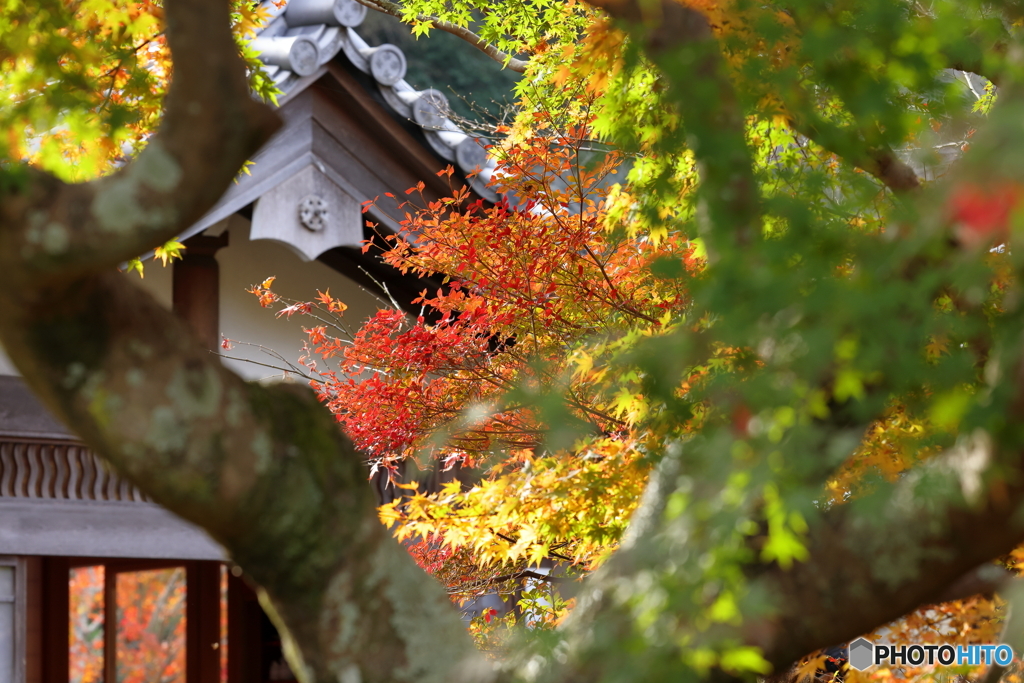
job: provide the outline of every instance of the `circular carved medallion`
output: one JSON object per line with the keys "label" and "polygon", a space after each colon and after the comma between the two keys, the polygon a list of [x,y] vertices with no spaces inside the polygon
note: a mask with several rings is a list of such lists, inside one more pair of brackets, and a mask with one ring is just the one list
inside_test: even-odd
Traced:
{"label": "circular carved medallion", "polygon": [[300,201],[298,209],[300,223],[306,228],[312,231],[319,231],[326,227],[327,221],[329,217],[328,204],[324,199],[317,195],[309,195]]}

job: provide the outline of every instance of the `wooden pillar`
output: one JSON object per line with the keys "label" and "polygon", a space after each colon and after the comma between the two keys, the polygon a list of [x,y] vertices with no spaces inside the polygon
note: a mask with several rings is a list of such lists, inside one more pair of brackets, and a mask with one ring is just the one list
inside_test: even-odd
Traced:
{"label": "wooden pillar", "polygon": [[25,678],[25,683],[43,683],[42,670],[44,658],[43,641],[43,557],[34,556],[25,558],[26,582],[26,609],[25,618],[26,640],[25,653],[26,657]]}
{"label": "wooden pillar", "polygon": [[70,616],[69,593],[70,565],[68,558],[60,557],[48,557],[42,559],[42,615],[44,623],[41,634],[43,655],[42,666],[42,680],[46,683],[69,683],[69,652],[70,648],[69,631],[69,620]]}
{"label": "wooden pillar", "polygon": [[104,681],[117,681],[117,641],[119,617],[117,607],[117,573],[111,563],[106,563],[104,567],[104,590],[103,594],[104,608]]}
{"label": "wooden pillar", "polygon": [[220,593],[220,563],[216,561],[195,561],[187,563],[186,570],[187,591],[186,614],[186,679],[188,683],[219,683],[220,679]]}
{"label": "wooden pillar", "polygon": [[197,235],[185,241],[186,248],[183,259],[173,262],[172,297],[174,311],[188,322],[207,348],[214,350],[219,349],[219,265],[215,257],[216,251],[228,244],[228,232],[216,237]]}
{"label": "wooden pillar", "polygon": [[229,573],[228,582],[228,683],[262,683],[261,671],[262,667],[261,626],[262,611],[254,591],[240,578]]}

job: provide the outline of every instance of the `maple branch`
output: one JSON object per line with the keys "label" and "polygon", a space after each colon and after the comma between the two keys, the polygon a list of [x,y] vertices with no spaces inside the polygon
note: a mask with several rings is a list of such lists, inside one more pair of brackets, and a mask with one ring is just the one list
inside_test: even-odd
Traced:
{"label": "maple branch", "polygon": [[569,580],[565,577],[557,577],[532,571],[526,570],[517,573],[495,577],[489,580],[490,584],[507,581],[516,580],[523,578],[529,578],[554,583],[560,583]]}
{"label": "maple branch", "polygon": [[626,313],[640,318],[654,324],[658,324],[658,320],[652,316],[646,314],[627,304],[625,298],[621,295],[611,279],[604,265],[586,242],[583,245],[584,249],[599,270],[612,295],[612,300],[604,300],[611,306]]}
{"label": "maple branch", "polygon": [[[416,21],[429,24],[434,28],[448,33],[462,39],[481,51],[495,61],[512,71],[519,73],[525,72],[528,61],[515,58],[498,48],[467,28],[443,20],[439,18],[422,14],[416,14]],[[405,21],[401,5],[387,0],[355,0],[360,4],[369,8]]]}
{"label": "maple branch", "polygon": [[563,583],[570,580],[568,577],[556,577],[528,570],[524,570],[513,573],[452,587],[447,590],[449,595],[457,595],[479,591],[494,585],[527,578],[552,583]]}
{"label": "maple branch", "polygon": [[[615,417],[602,411],[587,405],[579,398],[571,388],[566,390],[569,404],[581,411],[591,416],[619,426],[624,428],[629,425],[626,421]],[[600,425],[590,422],[595,427],[602,427]]]}
{"label": "maple branch", "polygon": [[[573,562],[573,559],[564,555],[555,552],[549,547],[548,557],[552,559],[556,559],[569,562]],[[519,541],[499,532],[494,532],[496,536],[509,543],[514,545]]]}
{"label": "maple branch", "polygon": [[[101,76],[99,80],[110,78],[110,85],[107,89],[103,102],[99,107],[101,109],[106,108],[111,102],[112,95],[116,85],[117,80],[116,76],[117,72],[121,70],[124,64],[125,58],[123,57],[118,60],[117,65],[113,67]],[[150,43],[152,39],[147,39],[131,50],[131,54],[137,64],[138,58],[138,52]]]}
{"label": "maple branch", "polygon": [[839,127],[820,119],[812,122],[805,117],[791,115],[788,120],[792,128],[802,135],[818,144],[823,148],[873,176],[894,192],[900,194],[915,190],[920,187],[920,180],[913,168],[898,158],[893,150],[887,146],[873,147],[869,145],[856,133]]}

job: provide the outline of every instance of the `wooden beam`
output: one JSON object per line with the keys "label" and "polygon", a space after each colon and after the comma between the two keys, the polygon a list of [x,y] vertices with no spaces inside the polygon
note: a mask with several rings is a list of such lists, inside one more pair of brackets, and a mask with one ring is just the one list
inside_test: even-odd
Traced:
{"label": "wooden beam", "polygon": [[187,322],[209,350],[216,351],[220,345],[219,320],[219,265],[215,257],[216,251],[228,244],[228,232],[216,237],[197,235],[185,241],[186,248],[183,259],[173,262],[172,297],[174,311]]}
{"label": "wooden beam", "polygon": [[24,683],[26,664],[25,658],[26,616],[27,606],[25,580],[25,558],[7,555],[0,555],[0,679],[9,679],[14,683]]}
{"label": "wooden beam", "polygon": [[70,607],[69,600],[69,560],[64,557],[47,557],[42,559],[42,579],[43,583],[42,598],[42,680],[46,683],[68,683],[70,673],[69,666],[69,651],[70,647],[69,632]]}
{"label": "wooden beam", "polygon": [[117,611],[117,572],[107,563],[104,567],[104,590],[103,594],[104,606],[104,681],[117,681],[117,633],[119,621]]}
{"label": "wooden beam", "polygon": [[43,557],[24,557],[26,596],[25,629],[25,683],[43,683],[42,672],[44,655],[43,644]]}
{"label": "wooden beam", "polygon": [[186,679],[188,683],[220,683],[220,562],[194,561],[186,564],[187,597],[186,608]]}
{"label": "wooden beam", "polygon": [[239,577],[229,573],[228,585],[228,683],[261,683],[262,654],[261,643],[261,609],[254,591]]}
{"label": "wooden beam", "polygon": [[[443,197],[449,195],[448,179],[441,180],[436,173],[449,165],[431,152],[422,137],[422,130],[414,124],[403,126],[385,105],[375,100],[369,88],[361,83],[342,65],[333,61],[327,64],[328,72],[340,87],[323,86],[323,92],[342,106],[342,111],[355,113],[370,135],[392,150],[396,158],[415,179],[422,180],[433,194]],[[456,177],[455,184],[459,184]]]}

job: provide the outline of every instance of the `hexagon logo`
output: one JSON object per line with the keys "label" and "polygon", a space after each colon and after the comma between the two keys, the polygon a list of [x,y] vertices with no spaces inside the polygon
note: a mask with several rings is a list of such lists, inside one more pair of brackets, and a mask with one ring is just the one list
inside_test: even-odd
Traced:
{"label": "hexagon logo", "polygon": [[848,660],[851,667],[856,670],[863,671],[872,666],[874,657],[874,647],[873,643],[862,637],[849,644],[848,653]]}

